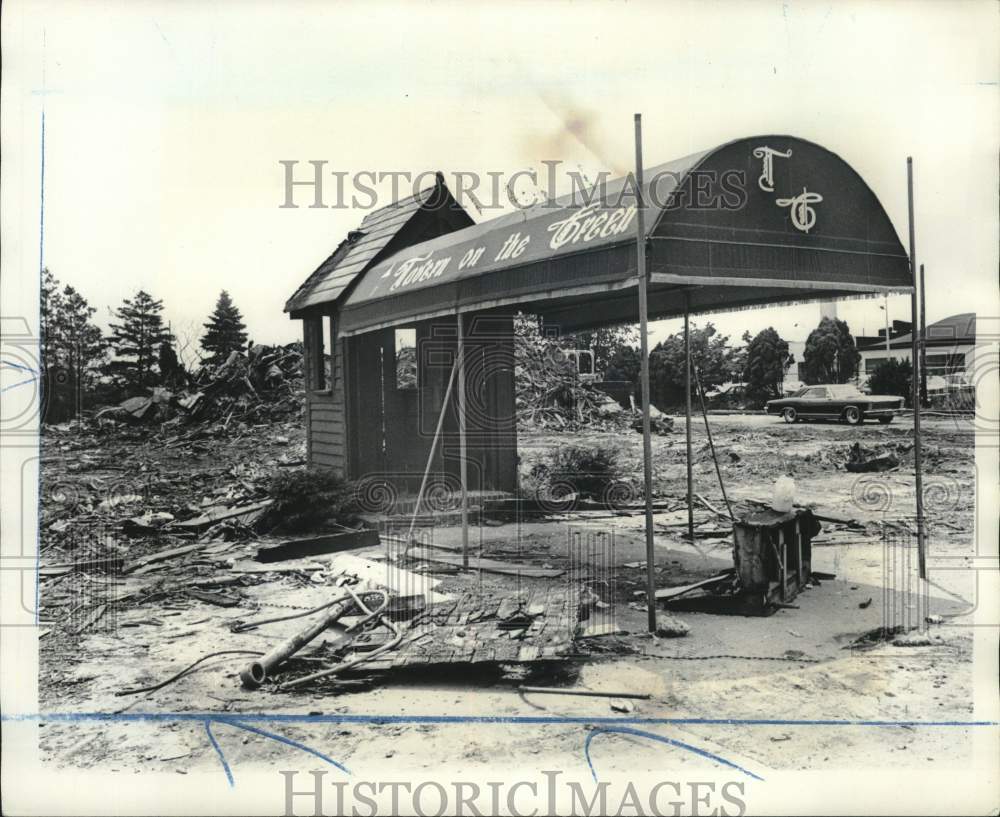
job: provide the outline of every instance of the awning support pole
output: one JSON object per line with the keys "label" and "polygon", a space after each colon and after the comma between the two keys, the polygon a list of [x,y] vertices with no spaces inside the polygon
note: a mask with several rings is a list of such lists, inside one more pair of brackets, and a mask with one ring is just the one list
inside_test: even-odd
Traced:
{"label": "awning support pole", "polygon": [[920,379],[922,375],[922,368],[919,353],[918,288],[915,241],[913,172],[912,157],[907,157],[908,218],[909,222],[909,252],[913,289],[911,297],[911,394],[914,422],[914,457],[915,477],[919,578],[927,580],[922,479],[922,451]]}
{"label": "awning support pole", "polygon": [[641,114],[636,113],[634,117],[635,129],[637,220],[637,264],[640,331],[640,369],[643,445],[643,471],[645,506],[646,569],[646,585],[648,628],[650,632],[656,632],[656,594],[652,501],[652,462],[650,416],[650,390],[649,381],[646,246],[643,188],[643,175]]}
{"label": "awning support pole", "polygon": [[430,471],[432,467],[442,429],[443,423],[448,406],[456,373],[460,366],[461,360],[456,353],[456,359],[451,370],[447,386],[428,457],[425,469],[408,530],[406,550],[408,551],[411,543],[416,519],[419,514]]}
{"label": "awning support pole", "polygon": [[459,438],[461,501],[462,546],[463,570],[469,570],[469,552],[467,471],[466,404],[464,352],[464,323],[462,314],[456,314],[457,325],[457,385],[458,393],[457,402]]}
{"label": "awning support pole", "polygon": [[920,394],[922,406],[929,407],[927,388],[926,347],[926,310],[924,264],[919,265],[920,274],[919,278],[920,288],[919,300],[920,306]]}
{"label": "awning support pole", "polygon": [[692,411],[691,388],[691,371],[692,367],[690,337],[689,295],[685,292],[684,331],[685,365],[685,384],[686,406],[685,418],[686,434],[686,468],[687,490],[688,526],[689,539],[692,544],[695,540],[694,529],[693,500],[692,442]]}

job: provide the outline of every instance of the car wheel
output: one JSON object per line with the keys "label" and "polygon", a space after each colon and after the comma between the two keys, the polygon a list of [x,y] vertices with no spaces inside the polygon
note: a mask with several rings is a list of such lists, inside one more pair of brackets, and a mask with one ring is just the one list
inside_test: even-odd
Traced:
{"label": "car wheel", "polygon": [[861,423],[862,417],[860,409],[855,406],[848,406],[845,410],[843,416],[846,422],[850,425],[856,425]]}
{"label": "car wheel", "polygon": [[786,423],[795,423],[797,419],[797,410],[791,407],[788,407],[783,410],[782,415],[783,418]]}
{"label": "car wheel", "polygon": [[886,425],[892,422],[893,418],[892,416],[887,416],[878,418],[880,424]]}

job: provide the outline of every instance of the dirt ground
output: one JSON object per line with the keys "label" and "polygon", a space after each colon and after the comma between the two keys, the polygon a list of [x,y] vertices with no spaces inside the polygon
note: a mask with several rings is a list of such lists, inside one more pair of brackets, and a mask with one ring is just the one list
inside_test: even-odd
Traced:
{"label": "dirt ground", "polygon": [[[305,687],[302,691],[241,689],[238,674],[247,656],[221,656],[159,691],[127,696],[115,694],[162,680],[216,649],[262,650],[302,628],[300,619],[237,635],[228,628],[232,622],[308,609],[329,599],[334,579],[326,557],[314,557],[275,574],[248,560],[262,542],[221,539],[193,557],[115,580],[114,624],[73,633],[65,624],[74,595],[59,590],[66,579],[43,582],[39,694],[42,713],[119,713],[136,719],[48,721],[39,725],[43,758],[59,766],[110,768],[125,774],[152,769],[181,772],[220,768],[204,720],[220,715],[211,732],[234,770],[277,765],[300,749],[234,723],[242,712],[248,724],[312,748],[355,770],[391,761],[398,767],[430,769],[447,760],[473,770],[503,763],[544,768],[579,768],[588,730],[605,718],[682,720],[642,727],[718,755],[764,776],[767,771],[893,764],[899,767],[962,767],[970,757],[969,729],[878,725],[809,730],[803,721],[953,721],[972,717],[972,641],[969,616],[975,599],[974,577],[960,570],[932,572],[928,612],[940,617],[928,646],[854,645],[861,636],[881,626],[887,598],[899,603],[901,585],[883,593],[884,520],[904,521],[913,515],[912,425],[905,419],[889,426],[785,425],[775,418],[727,415],[710,418],[726,490],[738,513],[750,509],[747,500],[768,500],[778,475],[794,477],[798,502],[843,523],[825,521],[814,545],[812,570],[837,575],[803,592],[792,607],[763,618],[684,610],[672,613],[691,628],[686,638],[659,638],[646,633],[646,613],[636,593],[645,585],[643,517],[635,513],[570,512],[543,520],[483,524],[473,529],[473,547],[483,556],[550,568],[566,567],[574,535],[613,534],[614,548],[583,558],[611,574],[614,592],[604,613],[621,633],[580,641],[572,657],[520,666],[438,667],[357,674],[356,686]],[[261,473],[300,462],[304,442],[296,422],[237,440],[206,438],[152,446],[137,433],[110,448],[105,438],[67,433],[49,437],[43,455],[48,502],[43,510],[43,565],[64,562],[80,506],[101,520],[125,516],[131,500],[100,506],[112,496],[142,496],[142,510],[196,507],[209,495],[250,498]],[[672,435],[653,438],[656,500],[669,508],[655,514],[657,585],[683,585],[733,565],[727,522],[698,503],[696,542],[685,541],[684,428],[680,417]],[[974,555],[975,460],[972,421],[928,419],[925,437],[930,562],[958,564]],[[609,734],[593,744],[590,758],[603,769],[657,769],[668,759],[675,769],[696,770],[715,764],[711,759],[627,734]],[[522,471],[558,445],[601,442],[621,446],[633,479],[642,470],[640,435],[520,433]],[[434,572],[435,593],[517,593],[556,579]],[[695,488],[716,510],[725,508],[701,421],[694,425]],[[613,711],[608,699],[520,693],[519,684],[646,693],[630,714]],[[844,470],[848,446],[855,441],[899,456],[898,470],[861,476]],[[447,519],[431,531],[434,545],[453,549],[461,542],[461,530]],[[197,584],[237,600],[232,607],[211,604],[184,593]],[[165,546],[154,536],[126,539],[132,559]],[[323,637],[300,658],[305,667],[325,656]],[[277,723],[253,719],[262,713],[305,717]],[[129,480],[142,482],[143,490],[121,489]],[[354,555],[379,557],[377,547]],[[553,721],[524,724],[526,716]]]}

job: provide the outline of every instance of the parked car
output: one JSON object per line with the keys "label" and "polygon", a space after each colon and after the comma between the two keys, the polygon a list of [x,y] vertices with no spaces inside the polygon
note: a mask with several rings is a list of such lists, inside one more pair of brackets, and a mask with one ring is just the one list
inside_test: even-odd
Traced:
{"label": "parked car", "polygon": [[866,395],[850,384],[809,385],[792,396],[766,402],[766,413],[781,415],[787,424],[801,421],[826,419],[841,420],[856,426],[867,419],[875,419],[884,424],[890,423],[903,407],[903,398],[891,395]]}

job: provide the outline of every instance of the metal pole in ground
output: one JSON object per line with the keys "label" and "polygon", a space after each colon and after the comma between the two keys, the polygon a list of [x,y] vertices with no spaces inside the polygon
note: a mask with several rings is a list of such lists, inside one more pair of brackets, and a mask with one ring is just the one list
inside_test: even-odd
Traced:
{"label": "metal pole in ground", "polygon": [[406,553],[411,545],[416,520],[419,514],[430,471],[433,464],[439,441],[457,370],[460,369],[458,355],[451,369],[440,412],[425,468],[413,511],[406,539]]}
{"label": "metal pole in ground", "polygon": [[693,373],[695,382],[695,386],[698,394],[706,432],[707,440],[709,445],[723,498],[731,521],[735,523],[735,518],[725,488],[721,470],[715,448],[708,417],[704,393],[698,374],[697,367],[693,366]]}
{"label": "metal pole in ground", "polygon": [[685,416],[686,432],[686,463],[687,485],[688,525],[689,541],[694,543],[693,494],[692,445],[692,412],[691,389],[691,373],[692,363],[691,358],[689,308],[689,296],[685,293],[684,330],[685,362],[685,384],[686,406]]}
{"label": "metal pole in ground", "polygon": [[884,297],[884,304],[883,308],[885,313],[885,346],[887,354],[887,358],[891,356],[890,337],[889,315],[888,308],[888,296],[887,293]]}
{"label": "metal pole in ground", "polygon": [[920,369],[920,398],[923,406],[928,406],[927,385],[926,348],[926,311],[924,265],[920,264],[920,289],[919,297],[920,307],[919,347]]}
{"label": "metal pole in ground", "polygon": [[469,555],[468,551],[469,541],[467,492],[467,455],[465,370],[464,355],[464,323],[462,314],[456,314],[457,323],[457,396],[457,406],[459,437],[460,474],[461,492],[462,553],[463,561],[463,570],[469,570]]}
{"label": "metal pole in ground", "polygon": [[643,191],[643,175],[641,113],[634,116],[635,132],[637,216],[637,265],[640,330],[640,372],[643,440],[643,470],[645,505],[646,573],[647,584],[646,589],[649,632],[656,631],[656,597],[652,507],[652,468],[649,379],[646,252],[645,220]]}
{"label": "metal pole in ground", "polygon": [[908,220],[909,224],[909,254],[913,289],[911,297],[911,370],[912,374],[911,395],[914,423],[914,455],[916,502],[916,516],[919,574],[920,578],[926,580],[926,562],[922,481],[922,448],[920,386],[921,369],[919,357],[918,288],[915,243],[913,174],[912,157],[907,157]]}

